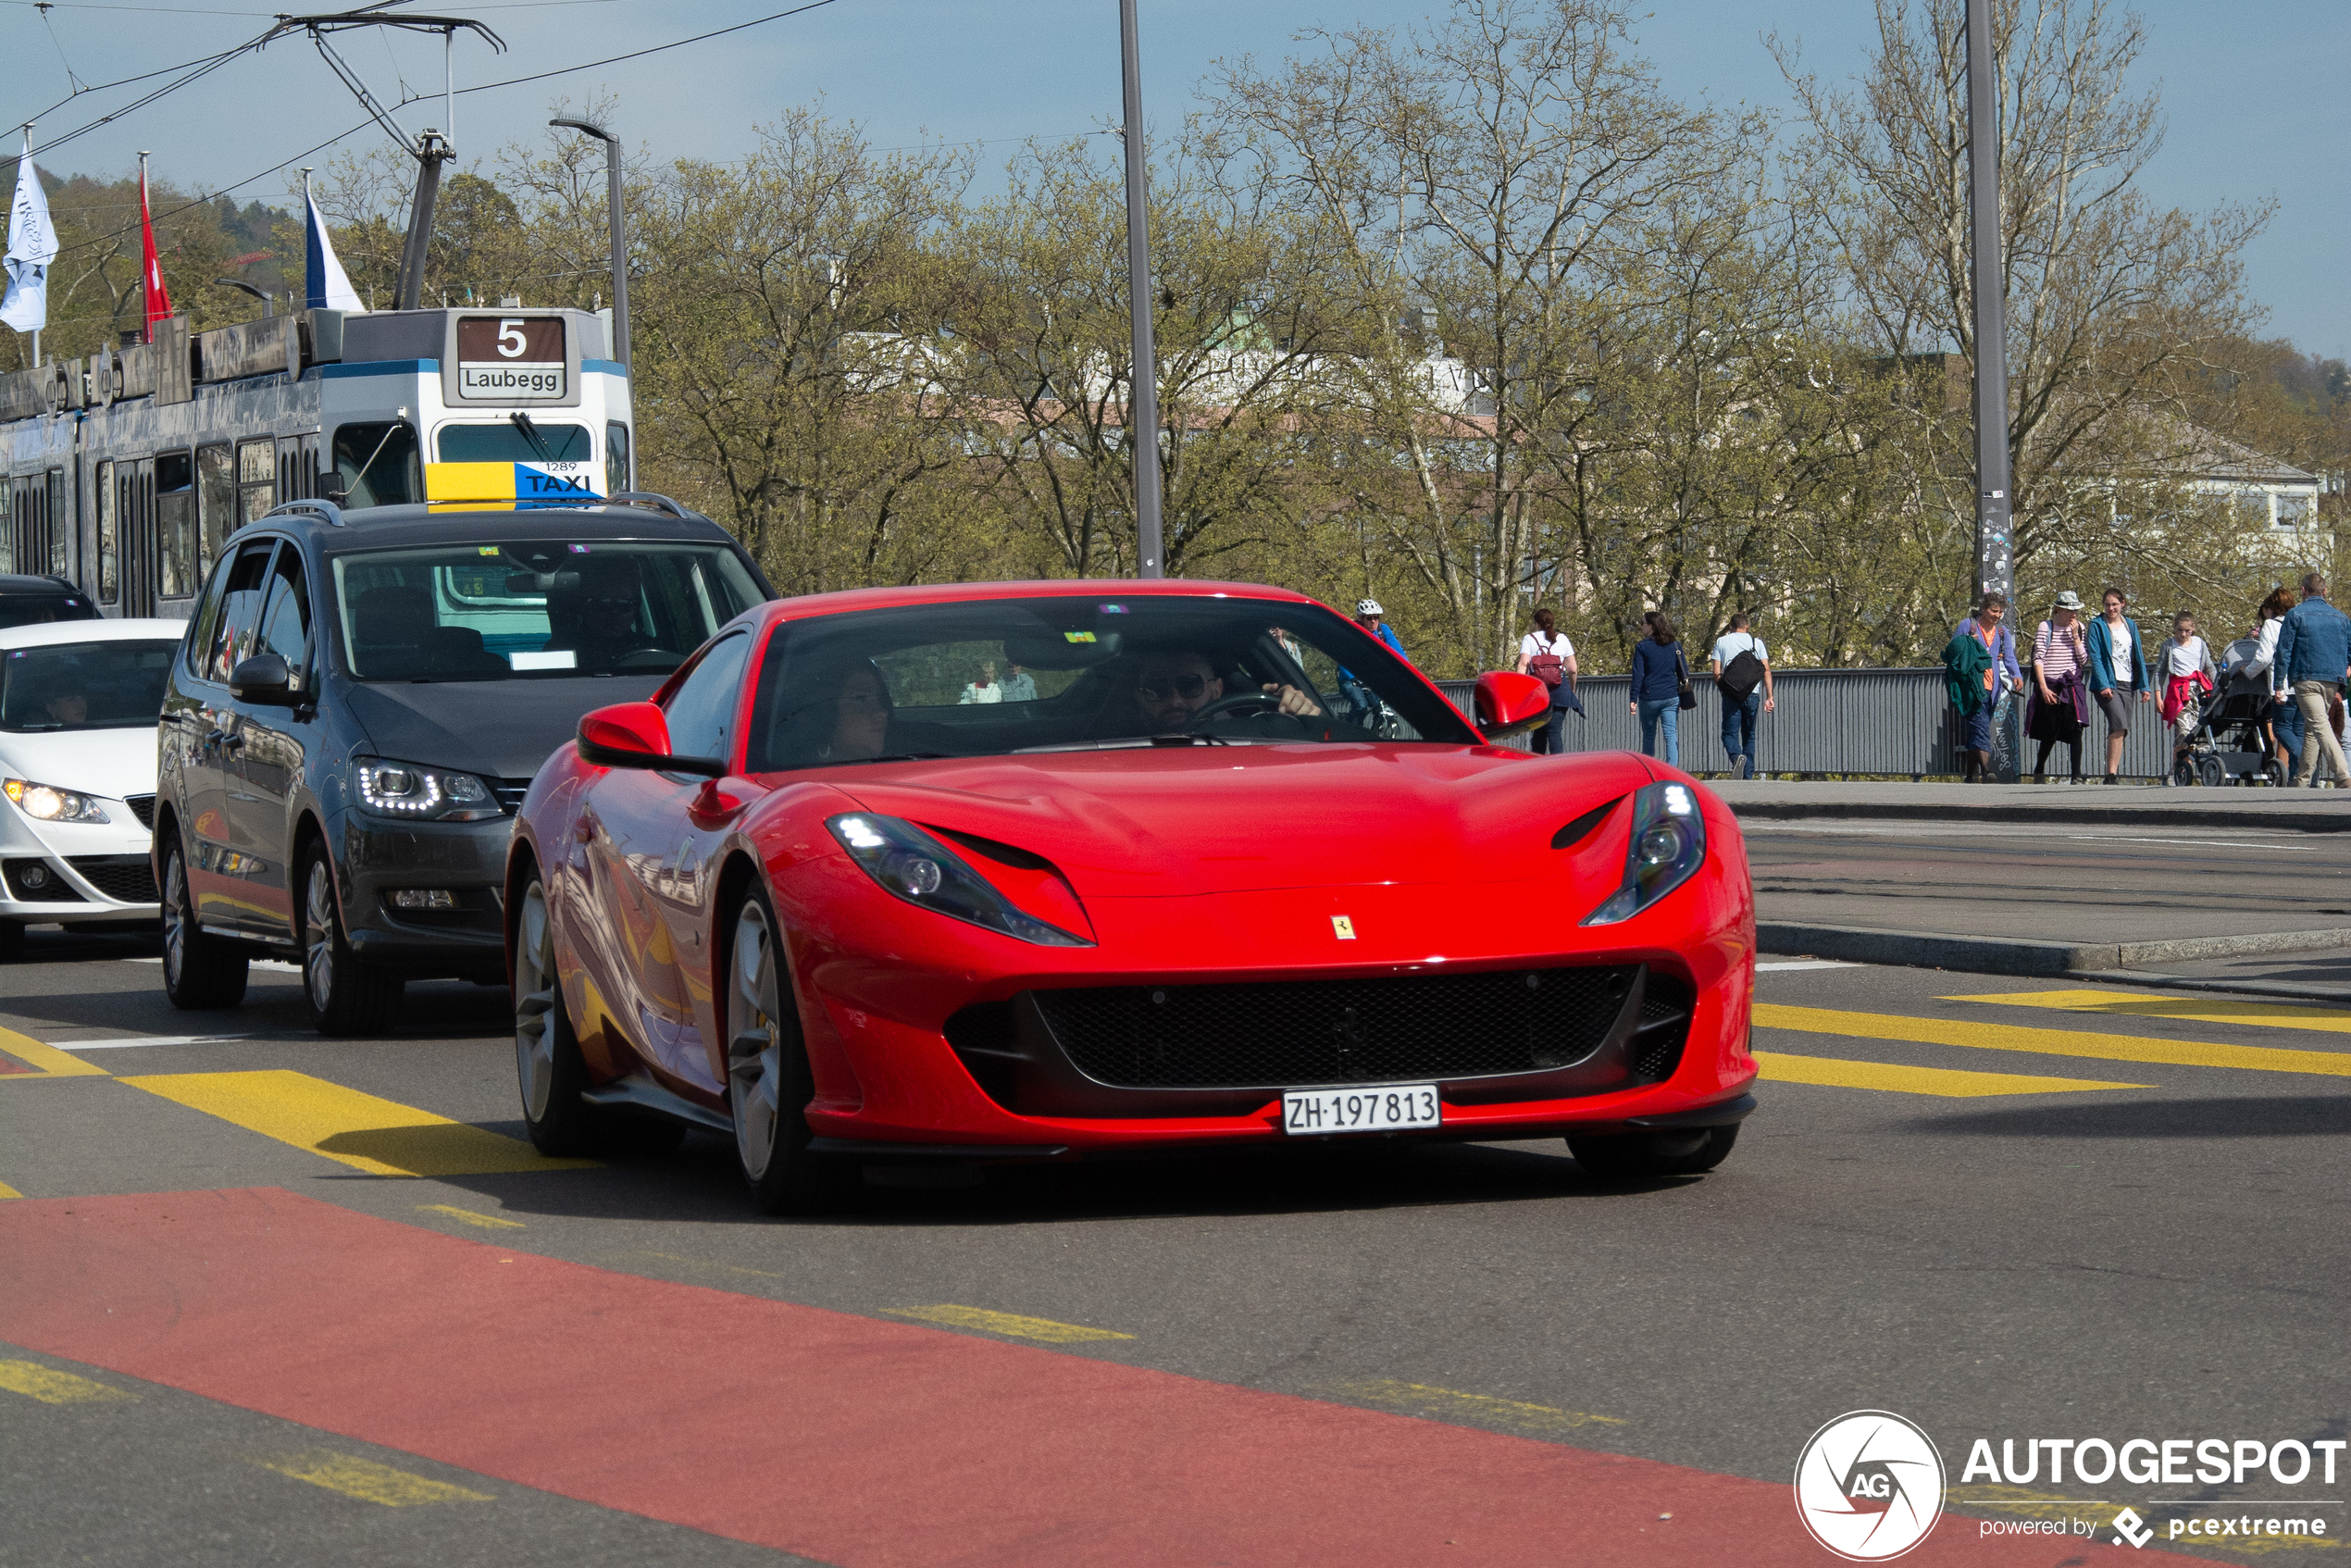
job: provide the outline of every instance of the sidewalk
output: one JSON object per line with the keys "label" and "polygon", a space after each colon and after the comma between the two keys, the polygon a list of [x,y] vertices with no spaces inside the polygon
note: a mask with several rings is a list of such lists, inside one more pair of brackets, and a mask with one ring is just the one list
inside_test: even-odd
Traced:
{"label": "sidewalk", "polygon": [[2029,822],[2246,828],[2309,832],[2351,832],[2351,790],[2226,787],[2214,789],[2122,784],[1971,785],[1953,783],[1710,780],[1708,784],[1743,818],[1772,820],[1820,817],[1937,822]]}
{"label": "sidewalk", "polygon": [[1759,949],[1768,954],[2004,974],[2171,984],[2306,999],[2351,999],[2351,792],[2194,788],[1728,781],[1709,784],[1743,821],[1757,898]]}

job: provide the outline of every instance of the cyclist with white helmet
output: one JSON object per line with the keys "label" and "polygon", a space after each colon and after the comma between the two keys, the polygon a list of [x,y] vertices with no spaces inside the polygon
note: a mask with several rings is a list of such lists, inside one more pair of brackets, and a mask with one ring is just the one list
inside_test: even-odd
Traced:
{"label": "cyclist with white helmet", "polygon": [[[1386,643],[1400,658],[1408,658],[1399,637],[1385,621],[1385,609],[1376,599],[1367,597],[1358,600],[1353,617],[1359,626]],[[1338,671],[1341,692],[1354,709],[1359,723],[1369,724],[1377,716],[1380,704],[1377,697],[1342,666]]]}

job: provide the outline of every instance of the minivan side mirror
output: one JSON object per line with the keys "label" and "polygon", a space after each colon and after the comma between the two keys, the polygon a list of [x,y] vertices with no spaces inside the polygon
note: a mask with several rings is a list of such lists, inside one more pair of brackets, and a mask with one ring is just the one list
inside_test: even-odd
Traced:
{"label": "minivan side mirror", "polygon": [[612,704],[590,712],[580,719],[577,733],[577,751],[583,761],[598,766],[686,773],[712,778],[723,777],[728,770],[724,759],[672,755],[665,712],[651,701]]}
{"label": "minivan side mirror", "polygon": [[228,682],[233,700],[260,705],[292,706],[295,697],[291,689],[291,673],[286,660],[279,654],[264,653],[249,656],[234,666]]}
{"label": "minivan side mirror", "polygon": [[1531,727],[1544,720],[1550,704],[1550,688],[1537,677],[1511,672],[1486,672],[1477,677],[1474,702],[1478,726],[1487,740],[1495,740]]}

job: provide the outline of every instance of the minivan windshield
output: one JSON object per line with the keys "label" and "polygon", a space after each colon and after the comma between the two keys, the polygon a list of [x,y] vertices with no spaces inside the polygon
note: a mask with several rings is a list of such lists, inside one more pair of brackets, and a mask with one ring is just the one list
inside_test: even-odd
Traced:
{"label": "minivan windshield", "polygon": [[1455,708],[1383,645],[1329,610],[1291,601],[1110,594],[1016,596],[815,616],[779,624],[761,666],[746,767],[757,772],[922,756],[955,757],[1173,745],[1411,741],[1476,744],[1480,738]]}
{"label": "minivan windshield", "polygon": [[180,645],[173,640],[112,640],[9,650],[0,661],[0,730],[21,733],[127,728],[154,728],[157,725],[168,671]]}
{"label": "minivan windshield", "polygon": [[342,554],[331,559],[336,617],[352,676],[372,682],[469,681],[668,673],[729,618],[765,598],[735,552],[721,544],[550,540]]}

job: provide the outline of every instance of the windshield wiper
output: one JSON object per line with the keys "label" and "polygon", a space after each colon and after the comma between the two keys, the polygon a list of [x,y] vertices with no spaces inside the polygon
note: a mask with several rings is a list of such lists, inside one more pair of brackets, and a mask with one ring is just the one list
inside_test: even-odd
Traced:
{"label": "windshield wiper", "polygon": [[852,764],[889,763],[914,760],[953,760],[956,754],[922,751],[883,754],[867,757],[821,759],[809,765],[844,765]]}
{"label": "windshield wiper", "polygon": [[1235,739],[1210,734],[1188,732],[1174,732],[1163,734],[1062,742],[1017,748],[1010,754],[1027,754],[1107,749],[1139,749],[1199,745],[1220,746],[1263,743],[1251,738]]}
{"label": "windshield wiper", "polygon": [[509,419],[539,454],[542,460],[553,462],[557,460],[552,449],[537,429],[534,423],[525,411],[516,410],[510,413]]}

